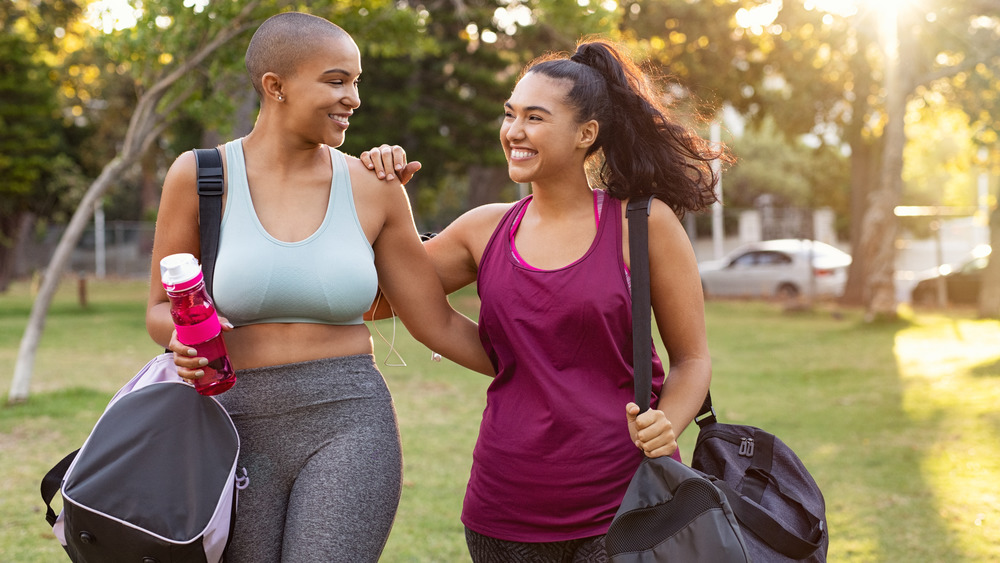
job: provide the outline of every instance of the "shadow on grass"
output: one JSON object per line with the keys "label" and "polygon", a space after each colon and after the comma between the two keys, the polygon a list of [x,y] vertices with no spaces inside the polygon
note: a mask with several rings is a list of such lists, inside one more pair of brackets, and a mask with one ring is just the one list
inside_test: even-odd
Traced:
{"label": "shadow on grass", "polygon": [[996,359],[996,360],[980,364],[974,367],[970,370],[970,374],[976,377],[988,377],[995,378],[1000,377],[1000,358]]}

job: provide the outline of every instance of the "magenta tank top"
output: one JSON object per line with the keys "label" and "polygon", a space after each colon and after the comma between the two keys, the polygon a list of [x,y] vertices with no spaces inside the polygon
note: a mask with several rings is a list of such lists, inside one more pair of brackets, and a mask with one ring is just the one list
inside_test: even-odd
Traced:
{"label": "magenta tank top", "polygon": [[[621,201],[605,196],[596,235],[590,248],[578,261],[557,270],[538,270],[519,263],[512,251],[510,229],[529,199],[521,200],[505,214],[482,255],[477,283],[481,304],[479,323],[481,340],[498,374],[489,387],[462,514],[462,522],[475,532],[508,541],[545,542],[582,538],[605,533],[643,456],[629,439],[624,406],[633,399],[631,303],[622,254]],[[655,405],[665,374],[654,349],[653,393],[651,404]]]}

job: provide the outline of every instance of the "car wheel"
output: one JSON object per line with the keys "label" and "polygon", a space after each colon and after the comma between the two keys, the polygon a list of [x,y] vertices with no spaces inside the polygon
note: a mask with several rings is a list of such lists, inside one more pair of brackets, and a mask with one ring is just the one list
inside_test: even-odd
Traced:
{"label": "car wheel", "polygon": [[778,288],[775,295],[780,299],[786,301],[796,299],[800,294],[798,287],[790,283],[783,283]]}

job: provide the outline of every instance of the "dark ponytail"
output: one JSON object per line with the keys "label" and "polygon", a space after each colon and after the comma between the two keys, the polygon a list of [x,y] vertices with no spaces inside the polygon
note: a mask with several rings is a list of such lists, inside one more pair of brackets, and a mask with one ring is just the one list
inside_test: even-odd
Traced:
{"label": "dark ponytail", "polygon": [[576,109],[578,121],[597,120],[600,134],[588,153],[589,161],[598,163],[599,178],[611,196],[624,200],[641,196],[656,195],[681,216],[686,212],[702,210],[717,200],[713,190],[718,174],[712,169],[711,161],[717,158],[730,162],[730,157],[724,148],[714,146],[690,128],[672,120],[660,101],[660,95],[637,65],[605,41],[582,42],[571,57],[550,55],[535,59],[524,72],[537,72],[555,79],[569,79],[573,84],[566,101]]}

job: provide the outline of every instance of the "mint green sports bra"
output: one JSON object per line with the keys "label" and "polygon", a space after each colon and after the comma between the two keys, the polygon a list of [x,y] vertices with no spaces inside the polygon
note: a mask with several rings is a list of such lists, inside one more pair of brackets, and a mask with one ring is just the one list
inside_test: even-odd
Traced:
{"label": "mint green sports bra", "polygon": [[241,139],[226,143],[227,193],[214,280],[213,296],[218,311],[236,326],[264,323],[312,323],[336,325],[363,324],[362,316],[369,308],[376,294],[378,283],[373,250],[362,229],[355,210],[349,172],[344,154],[330,147],[333,172],[330,197],[326,215],[320,227],[306,239],[295,242],[279,241],[266,232],[257,215],[250,196]]}

